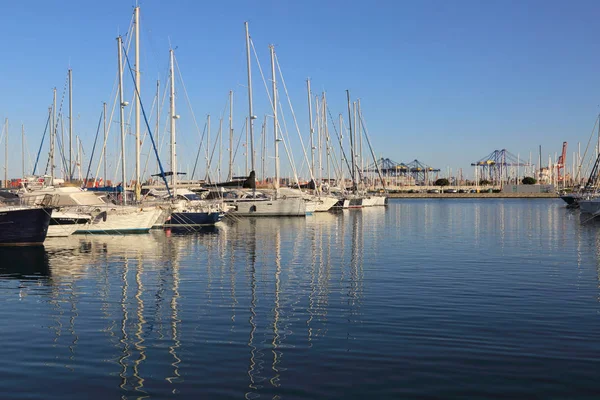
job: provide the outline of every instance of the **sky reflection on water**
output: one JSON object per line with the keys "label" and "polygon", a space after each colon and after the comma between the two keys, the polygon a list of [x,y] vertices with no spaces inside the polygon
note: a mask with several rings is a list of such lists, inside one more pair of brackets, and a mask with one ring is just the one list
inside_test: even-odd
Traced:
{"label": "sky reflection on water", "polygon": [[214,398],[354,398],[531,396],[587,397],[600,392],[593,367],[598,361],[600,222],[579,223],[579,213],[566,210],[557,202],[545,200],[393,200],[387,210],[373,209],[288,219],[247,219],[199,234],[166,235],[163,231],[141,236],[88,236],[48,240],[44,247],[26,249],[0,249],[0,314],[6,322],[0,329],[5,340],[0,365],[4,377],[0,390],[14,398],[116,397],[131,398],[183,398],[202,396]]}

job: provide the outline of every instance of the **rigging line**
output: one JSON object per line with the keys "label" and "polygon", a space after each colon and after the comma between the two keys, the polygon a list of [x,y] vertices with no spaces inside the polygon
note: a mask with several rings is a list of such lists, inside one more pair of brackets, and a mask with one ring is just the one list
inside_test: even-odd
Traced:
{"label": "rigging line", "polygon": [[[281,109],[281,116],[283,120],[285,131],[284,131],[279,127],[282,132],[287,136],[287,140],[282,140],[286,153],[291,164],[291,165],[295,180],[297,185],[300,186],[297,171],[295,167],[295,162],[292,155],[289,150],[286,142],[289,142],[289,138],[285,117],[280,101],[279,104],[279,109]],[[278,127],[279,125],[279,119],[278,122]]]}
{"label": "rigging line", "polygon": [[[152,31],[149,29],[144,29],[143,28],[142,33],[147,41],[151,50],[150,52],[146,52],[143,54],[147,55],[149,53],[153,56],[155,65],[159,70],[160,61],[160,58],[156,49],[156,44],[154,40],[153,41]],[[146,62],[148,58],[146,58],[142,61]]]}
{"label": "rigging line", "polygon": [[[269,102],[271,106],[271,109],[274,113],[276,105],[274,105],[268,88],[258,56],[254,45],[252,39],[250,39],[250,43],[258,66],[261,77],[263,81]],[[293,171],[296,182],[298,182],[298,179],[293,160],[293,158],[291,158],[284,141],[284,147],[288,156],[288,158],[291,164],[291,167]],[[282,131],[281,126],[278,119],[277,124],[278,129]],[[282,111],[282,116],[285,124],[285,118]]]}
{"label": "rigging line", "polygon": [[363,129],[363,133],[366,139],[373,159],[380,179],[383,187],[386,192],[387,190],[384,179],[376,159],[376,157],[371,145],[368,132],[364,118],[362,115],[362,110],[359,110],[358,114],[358,118],[361,125]]}
{"label": "rigging line", "polygon": [[[59,150],[59,154],[61,157],[62,162],[63,160],[63,169],[64,167],[66,172],[66,170],[67,162],[64,153],[64,148],[60,135],[57,135],[56,138],[58,144]],[[62,120],[62,115],[61,118]]]}
{"label": "rigging line", "polygon": [[[332,117],[329,107],[327,106],[326,108],[334,130],[338,139],[340,147],[341,154],[343,159],[344,160],[349,171],[351,171],[351,169],[343,147],[342,138],[336,127],[336,125]],[[343,128],[343,126],[340,126],[340,132]],[[342,169],[341,165],[339,169]]]}
{"label": "rigging line", "polygon": [[[128,116],[124,122],[123,123],[125,131],[125,135],[127,136],[131,136],[131,128],[130,124],[132,112],[131,108],[130,107],[130,112]],[[119,176],[118,172],[120,168],[120,165],[122,161],[123,153],[123,149],[119,147],[117,161],[116,165],[115,176]],[[133,95],[134,100],[135,99],[135,95]],[[125,185],[125,182],[122,183]],[[125,69],[122,70],[125,71]],[[129,103],[132,104],[132,102]]]}
{"label": "rigging line", "polygon": [[[218,132],[216,139],[215,137],[215,142],[212,148],[212,151],[208,160],[208,166],[209,170],[210,170],[211,165],[213,160],[217,145],[218,145],[221,138],[222,133],[222,129],[220,128]],[[220,117],[219,122],[221,127],[225,111],[227,109],[228,101],[227,102]],[[210,171],[205,171],[207,172],[207,177],[210,177]],[[207,146],[209,145],[208,143]]]}
{"label": "rigging line", "polygon": [[233,158],[235,160],[237,154],[241,141],[242,137],[245,136],[245,131],[243,130],[247,129],[247,121],[245,118],[244,122],[245,121],[243,126],[241,130],[240,131],[240,135],[238,139],[238,143],[237,143]]}
{"label": "rigging line", "polygon": [[[170,83],[169,82],[169,67],[167,62],[167,66],[163,69],[164,73],[163,75],[164,79],[162,82],[167,82],[163,86],[162,100],[158,99],[157,110],[163,110],[165,103]],[[165,118],[165,127],[161,131],[160,125],[160,121],[157,121],[157,132],[155,132],[157,136],[157,144],[160,156],[164,141],[164,137],[161,137],[160,133],[163,131],[166,131],[166,126],[169,118]],[[160,73],[159,76],[160,79]]]}
{"label": "rigging line", "polygon": [[[134,135],[131,130],[132,127],[131,122],[132,117],[134,109],[133,107],[130,107],[130,111],[124,124],[127,130],[126,131],[126,135],[130,136]],[[122,149],[120,149],[119,154],[117,165],[117,168],[121,167],[120,166],[122,155]],[[134,104],[136,97],[135,91],[132,95],[132,100],[128,103],[130,104]],[[132,175],[129,179],[133,180],[136,178],[135,173],[135,171],[131,171]],[[130,71],[134,71],[132,70],[130,69]],[[137,142],[136,145],[137,147]]]}
{"label": "rigging line", "polygon": [[[102,121],[104,115],[104,111],[102,111],[98,122],[97,130],[92,150],[90,157],[90,159],[83,187],[86,189],[89,176],[95,150]],[[80,164],[83,160],[79,160]]]}
{"label": "rigging line", "polygon": [[[215,142],[213,146],[212,151],[209,158],[208,168],[210,169],[216,148],[219,143],[219,139],[220,139],[222,133],[221,130],[219,130],[217,136],[217,138],[215,138]],[[208,173],[210,171],[207,171],[207,175]]]}
{"label": "rigging line", "polygon": [[335,151],[331,151],[330,154],[332,158],[333,162],[334,173],[336,176],[336,180],[339,181],[342,179],[342,169],[341,160],[338,161]]}
{"label": "rigging line", "polygon": [[[94,185],[99,174],[102,162],[106,149],[108,139],[112,124],[118,96],[119,94],[117,89],[118,85],[118,78],[119,72],[117,71],[111,94],[114,92],[115,93],[111,111],[110,116],[108,119],[107,132],[106,138],[103,142],[102,150],[100,154],[98,165],[95,176]],[[129,34],[133,28],[133,16],[132,16],[129,29],[126,37],[128,41],[126,48],[126,55],[129,51],[132,41],[132,35]],[[115,175],[113,176],[117,176],[118,172],[119,165],[119,161],[116,168]],[[106,187],[106,182],[108,181],[108,177],[103,177]]]}
{"label": "rigging line", "polygon": [[266,176],[265,159],[268,157],[266,143],[266,129],[267,115],[264,116],[262,127],[261,130],[261,173],[260,175],[263,181],[266,181]]}
{"label": "rigging line", "polygon": [[[164,125],[161,131],[159,120],[158,126],[157,139],[158,137],[157,143],[159,155],[161,154],[167,135],[158,135],[162,132],[167,132],[167,125],[169,125],[169,118],[164,118]],[[166,101],[167,93],[169,93],[170,86],[169,73],[169,68],[167,68],[164,76],[165,78],[164,82],[166,82],[163,89],[162,101],[160,103],[159,109],[163,110]],[[160,114],[169,114],[168,112]]]}
{"label": "rigging line", "polygon": [[[323,107],[321,111],[321,115],[323,127],[323,133],[324,135],[323,140],[325,147],[325,155],[326,163],[329,167],[332,157],[331,156],[331,145],[328,125],[327,124],[327,116],[325,111],[325,107],[327,103],[326,101],[325,92],[323,92]],[[331,177],[328,173],[328,181]],[[334,175],[335,173],[335,165],[334,168]]]}
{"label": "rigging line", "polygon": [[25,151],[27,155],[27,159],[28,161],[27,166],[30,167],[31,167],[32,161],[30,150],[27,141],[26,137],[24,134],[25,138],[24,143],[25,147]]}
{"label": "rigging line", "polygon": [[[174,58],[176,66],[183,89],[185,96],[187,102],[191,112],[193,121],[197,131],[199,135],[200,133],[199,127],[188,95],[188,94],[183,78],[178,62],[176,57],[174,55]],[[204,140],[204,136],[205,132],[201,134],[199,150],[200,149],[202,149],[202,144]]]}
{"label": "rigging line", "polygon": [[[194,165],[194,166],[190,179],[192,182],[194,177],[197,166],[197,165],[201,151],[201,147],[199,147],[198,150]],[[207,127],[207,122],[205,122],[204,128],[202,134],[203,136],[205,132]]]}
{"label": "rigging line", "polygon": [[59,121],[62,124],[64,117],[62,110],[68,86],[68,71],[67,76],[65,82],[61,99],[59,111],[59,117],[56,122],[56,125],[54,129],[55,134],[59,145],[59,154],[63,163],[63,169],[68,170],[65,156],[64,151],[64,147],[62,144],[60,139],[62,135],[56,135],[58,129]]}
{"label": "rigging line", "polygon": [[46,124],[42,138],[37,154],[35,163],[33,169],[32,175],[35,175],[39,160],[40,156],[43,146],[46,134],[49,126],[50,120],[50,114],[49,114],[47,119]]}
{"label": "rigging line", "polygon": [[[62,108],[64,101],[65,96],[68,83],[68,72],[66,77],[62,95],[61,97],[60,106],[57,114],[57,110],[53,108],[53,114],[57,116],[53,129],[54,134],[55,132],[57,142],[61,143],[60,142],[56,134],[58,127],[59,122],[62,117]],[[59,143],[59,156],[62,156],[64,164],[64,155],[61,147]],[[45,172],[46,174],[51,160],[49,156]]]}
{"label": "rigging line", "polygon": [[[279,120],[279,118],[277,122],[279,130],[282,132],[282,135],[285,135],[286,140],[282,140],[287,155],[291,165],[292,171],[294,175],[295,181],[299,187],[299,183],[298,174],[295,165],[295,160],[292,153],[290,153],[287,147],[287,143],[291,143],[289,136],[285,114],[282,107],[281,102],[278,101],[279,110],[281,110],[280,114],[283,121],[283,130],[281,127]],[[279,89],[278,92],[279,94]]]}
{"label": "rigging line", "polygon": [[[592,139],[595,134],[597,124],[600,122],[600,113],[597,117],[589,139],[585,149],[584,154],[581,160],[585,160],[590,144]],[[578,171],[575,178],[576,182],[579,177],[579,173],[580,174],[583,161],[580,161],[580,164],[578,168]]]}
{"label": "rigging line", "polygon": [[[146,159],[144,165],[143,172],[142,170],[141,176],[145,176],[147,171],[147,168],[151,152],[146,153]],[[158,99],[154,96],[150,112],[151,117],[151,121],[154,114],[154,110],[155,106],[158,106]],[[147,134],[148,134],[147,130],[144,130],[144,134],[139,147],[143,147],[143,145],[146,139]]]}
{"label": "rigging line", "polygon": [[[165,184],[169,197],[172,197],[171,191],[168,184],[162,164],[158,155],[157,147],[150,129],[146,113],[142,103],[138,88],[135,82],[135,80],[128,56],[125,53],[125,58],[127,62],[127,65],[130,71],[131,76],[134,83],[135,92],[140,100],[140,106],[149,134],[158,163],[160,169],[161,175]],[[125,183],[122,184],[125,185]]]}
{"label": "rigging line", "polygon": [[[314,181],[315,177],[314,176],[314,172],[311,167],[308,158],[303,140],[300,131],[297,120],[291,101],[280,65],[277,54],[275,52],[275,59],[281,80],[288,102],[293,118],[294,122],[303,151],[305,160],[310,174],[311,179]],[[317,189],[317,193],[321,190]]]}

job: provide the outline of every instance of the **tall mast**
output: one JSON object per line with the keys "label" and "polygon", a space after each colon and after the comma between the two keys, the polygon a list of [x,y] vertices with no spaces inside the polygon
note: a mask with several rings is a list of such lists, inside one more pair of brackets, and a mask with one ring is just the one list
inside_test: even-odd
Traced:
{"label": "tall mast", "polygon": [[249,130],[250,142],[250,148],[251,170],[254,171],[255,167],[254,149],[253,140],[253,121],[255,117],[253,114],[252,93],[251,65],[250,44],[250,38],[248,28],[248,22],[245,22],[246,38],[247,67],[248,87],[249,116],[248,126]]}
{"label": "tall mast", "polygon": [[349,123],[349,136],[350,140],[351,160],[351,169],[352,185],[353,185],[352,189],[355,193],[356,191],[355,166],[354,144],[353,139],[352,122],[352,118],[350,98],[349,90],[346,90],[347,94],[347,103]]}
{"label": "tall mast", "polygon": [[[60,124],[61,138],[60,143],[63,149],[63,154],[62,160],[60,157],[58,158],[62,161],[64,158],[64,154],[66,151],[65,146],[66,148],[66,143],[64,137],[64,117],[61,112],[58,117],[59,118],[57,122],[57,129],[58,127],[58,122],[60,122]],[[60,162],[61,168],[62,173],[63,171],[63,177],[65,181],[68,181],[68,168],[63,162]]]}
{"label": "tall mast", "polygon": [[322,140],[324,133],[324,123],[325,119],[324,106],[323,97],[324,99],[324,93],[321,100],[319,104],[319,122],[318,126],[319,126],[317,139],[318,153],[318,166],[319,172],[318,179],[320,185],[322,182],[323,171],[322,164]]}
{"label": "tall mast", "polygon": [[22,176],[24,179],[25,175],[25,138],[24,125],[22,124],[22,167]]}
{"label": "tall mast", "polygon": [[232,118],[233,108],[233,92],[234,91],[230,90],[229,95],[229,150],[229,169],[227,181],[231,181],[233,177],[233,122]]}
{"label": "tall mast", "polygon": [[160,170],[159,162],[160,154],[160,107],[161,109],[160,100],[160,80],[157,80],[156,102],[157,106],[156,127],[155,126],[156,138],[156,145],[159,157],[157,157],[157,169]]}
{"label": "tall mast", "polygon": [[124,102],[123,91],[123,76],[122,51],[122,39],[120,35],[117,39],[118,49],[118,65],[119,87],[120,116],[121,145],[122,159],[121,165],[122,169],[121,173],[122,183],[122,200],[124,205],[128,204],[127,203],[126,192],[126,172],[125,143],[124,112],[124,108],[127,104]]}
{"label": "tall mast", "polygon": [[4,177],[4,187],[8,188],[9,187],[8,180],[8,129],[9,125],[7,117],[5,120],[5,164],[4,168],[5,172]]}
{"label": "tall mast", "polygon": [[261,152],[261,172],[260,176],[263,181],[266,181],[265,173],[265,161],[267,154],[266,141],[267,119],[267,115],[265,115],[264,118],[262,126],[261,135],[261,141],[262,145]]}
{"label": "tall mast", "polygon": [[360,161],[360,175],[363,176],[364,172],[364,165],[363,142],[361,122],[361,116],[360,99],[357,99],[356,124],[356,129],[358,136],[359,147]]}
{"label": "tall mast", "polygon": [[177,180],[177,171],[176,148],[176,126],[175,122],[178,117],[175,113],[175,90],[174,83],[175,85],[174,72],[174,53],[173,49],[170,49],[170,117],[171,143],[170,147],[171,151],[171,163],[172,177],[171,184],[173,188],[173,193],[176,198]]}
{"label": "tall mast", "polygon": [[[331,176],[330,171],[330,148],[328,128],[327,117],[326,118],[327,112],[327,106],[326,95],[324,91],[323,95],[323,99],[324,121],[324,130],[325,136],[326,154],[327,176],[328,182],[328,186],[330,183]],[[322,185],[322,179],[321,182]]]}
{"label": "tall mast", "polygon": [[248,137],[249,136],[248,129],[248,117],[245,117],[246,121],[244,126],[245,130],[246,142],[245,148],[246,146],[245,157],[245,174],[246,176],[249,174],[248,167],[249,153],[249,149],[248,142],[249,144]]}
{"label": "tall mast", "polygon": [[140,43],[139,39],[140,35],[140,21],[139,14],[140,6],[134,8],[135,18],[135,80],[137,91],[135,98],[135,139],[136,143],[135,148],[135,198],[136,202],[140,201],[141,188],[140,181],[140,114],[141,104],[140,93],[141,89],[140,74]]}
{"label": "tall mast", "polygon": [[103,102],[103,124],[104,142],[103,163],[104,170],[103,173],[103,178],[104,186],[106,186],[107,182],[107,153],[106,149],[107,137],[106,116],[106,102]]}
{"label": "tall mast", "polygon": [[[52,146],[52,116],[53,108],[54,107],[50,106],[48,108],[48,114],[49,132],[50,150],[49,155],[49,159],[48,161],[50,162]],[[45,175],[47,172],[47,166],[46,169],[44,172]],[[34,174],[35,172],[35,167],[33,172]]]}
{"label": "tall mast", "polygon": [[50,148],[51,146],[51,185],[54,185],[54,179],[55,173],[54,175],[55,153],[55,148],[56,126],[56,87],[53,90],[53,97],[52,118],[51,141]]}
{"label": "tall mast", "polygon": [[339,132],[340,138],[339,136],[340,152],[339,150],[340,158],[340,180],[343,188],[345,188],[345,183],[344,170],[342,161],[347,162],[345,155],[345,153],[343,150],[343,141],[342,143],[343,135],[343,117],[341,113],[339,115]]}
{"label": "tall mast", "polygon": [[218,181],[221,181],[221,173],[222,153],[222,141],[223,143],[222,136],[223,118],[222,116],[219,120],[219,129],[218,133],[219,143],[218,162],[217,169],[217,177]]}
{"label": "tall mast", "polygon": [[83,162],[82,157],[82,145],[79,136],[76,136],[76,145],[78,149],[78,154],[77,158],[78,162],[78,166],[79,180],[82,180],[83,176],[82,175],[82,166]]}
{"label": "tall mast", "polygon": [[210,114],[208,114],[207,117],[207,135],[206,156],[206,177],[205,179],[208,183],[210,180],[209,174],[210,164],[210,137],[211,123]]}
{"label": "tall mast", "polygon": [[[72,158],[72,143],[73,125],[72,102],[72,69],[68,69],[69,91],[69,164],[67,173],[69,182],[73,176],[72,165],[73,167]],[[64,142],[63,145],[64,147]]]}
{"label": "tall mast", "polygon": [[361,175],[358,169],[358,161],[360,156],[361,156],[358,152],[358,140],[356,134],[357,129],[358,131],[356,120],[356,103],[354,100],[352,103],[352,113],[353,123],[354,129],[352,129],[352,140],[354,140],[354,164],[351,166],[354,171],[354,176],[356,180],[356,190],[358,190],[362,180]]}
{"label": "tall mast", "polygon": [[273,111],[274,131],[274,146],[275,168],[275,177],[274,184],[277,195],[279,191],[279,155],[278,144],[279,140],[278,135],[278,131],[277,108],[278,110],[277,94],[276,79],[274,57],[274,46],[270,45],[271,64],[272,80]]}
{"label": "tall mast", "polygon": [[309,116],[309,131],[311,151],[311,169],[314,177],[315,162],[314,157],[315,156],[314,152],[315,148],[313,140],[314,131],[313,124],[312,111],[311,84],[310,79],[307,79],[308,104]]}
{"label": "tall mast", "polygon": [[357,191],[361,181],[361,176],[358,170],[358,162],[360,155],[358,152],[357,130],[356,107],[357,103],[352,101],[353,124],[354,130],[353,128],[352,133],[354,144],[354,159],[353,168],[355,176],[357,183]]}

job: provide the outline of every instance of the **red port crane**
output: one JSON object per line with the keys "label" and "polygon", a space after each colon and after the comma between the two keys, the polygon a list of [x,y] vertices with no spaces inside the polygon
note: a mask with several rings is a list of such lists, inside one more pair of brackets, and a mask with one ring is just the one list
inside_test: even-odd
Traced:
{"label": "red port crane", "polygon": [[564,180],[565,176],[561,174],[561,170],[563,170],[565,166],[566,156],[567,147],[567,143],[566,140],[563,144],[562,149],[562,153],[559,157],[557,164],[556,163],[557,175],[558,181],[561,182]]}

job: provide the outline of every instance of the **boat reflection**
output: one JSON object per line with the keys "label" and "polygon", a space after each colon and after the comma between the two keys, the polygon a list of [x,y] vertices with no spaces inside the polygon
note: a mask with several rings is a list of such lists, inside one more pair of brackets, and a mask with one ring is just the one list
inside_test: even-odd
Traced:
{"label": "boat reflection", "polygon": [[50,274],[48,255],[44,246],[32,246],[27,248],[19,247],[0,247],[0,279],[6,279],[35,280],[48,278]]}
{"label": "boat reflection", "polygon": [[[371,229],[368,216],[351,210],[337,214],[318,214],[305,220],[293,219],[261,219],[243,220],[230,227],[228,232],[230,245],[227,249],[231,262],[239,262],[239,251],[245,261],[246,289],[249,293],[247,326],[249,357],[247,374],[248,382],[245,398],[250,399],[262,395],[276,398],[285,376],[291,365],[286,365],[286,357],[297,346],[312,347],[314,342],[325,338],[328,331],[328,311],[330,306],[346,310],[346,337],[353,339],[353,325],[359,323],[363,291],[362,285],[365,237],[365,230]],[[238,280],[233,273],[229,280],[232,286],[231,293],[245,292],[244,288],[233,287]],[[331,302],[331,292],[337,293],[335,304]],[[236,324],[235,312],[230,319]],[[231,265],[226,271],[232,271],[236,268]],[[237,304],[240,300],[232,300],[232,304]],[[347,340],[350,347],[353,340]]]}
{"label": "boat reflection", "polygon": [[[311,349],[323,344],[330,329],[343,330],[345,337],[352,339],[354,326],[361,323],[360,309],[363,295],[363,263],[367,244],[375,247],[377,226],[383,214],[349,211],[335,214],[324,213],[305,218],[244,219],[197,232],[156,231],[141,236],[86,236],[49,240],[44,248],[36,248],[25,257],[12,249],[0,249],[0,259],[12,261],[0,266],[0,277],[47,277],[52,318],[53,345],[61,355],[56,358],[68,369],[83,368],[87,362],[83,343],[90,343],[90,334],[99,343],[97,353],[115,378],[115,386],[123,398],[141,398],[156,395],[167,397],[192,384],[212,357],[243,342],[247,349],[242,353],[232,350],[225,357],[239,357],[244,360],[244,375],[237,388],[247,398],[279,396],[283,385],[289,380],[295,347]],[[342,324],[330,325],[329,314],[332,307],[343,316]],[[206,344],[215,342],[222,346],[215,350]],[[201,353],[206,345],[207,355]]]}

